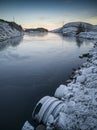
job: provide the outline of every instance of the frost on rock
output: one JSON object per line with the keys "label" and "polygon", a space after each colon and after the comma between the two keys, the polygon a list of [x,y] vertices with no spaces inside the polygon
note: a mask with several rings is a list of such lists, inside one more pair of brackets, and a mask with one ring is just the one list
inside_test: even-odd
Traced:
{"label": "frost on rock", "polygon": [[68,93],[68,89],[67,86],[63,85],[60,85],[57,89],[54,96],[61,99],[63,97]]}
{"label": "frost on rock", "polygon": [[93,39],[97,39],[97,32],[81,32],[78,36],[82,38]]}
{"label": "frost on rock", "polygon": [[72,36],[70,35],[75,36],[76,35],[77,29],[76,27],[67,27],[69,28],[65,28],[62,30],[63,34],[63,35],[68,36]]}
{"label": "frost on rock", "polygon": [[27,121],[26,121],[22,129],[23,130],[34,130],[34,127]]}
{"label": "frost on rock", "polygon": [[97,41],[95,45],[95,47],[88,53],[93,56],[89,57],[86,63],[83,63],[82,67],[74,72],[74,77],[73,77],[71,82],[66,85],[60,85],[56,90],[54,95],[55,97],[46,96],[40,100],[36,106],[36,108],[38,107],[41,102],[41,106],[40,109],[38,113],[34,114],[34,117],[40,122],[41,122],[46,125],[46,130],[97,130]]}
{"label": "frost on rock", "polygon": [[84,75],[80,75],[82,76],[78,76],[76,80],[76,82],[83,83],[85,82],[86,78]]}
{"label": "frost on rock", "polygon": [[[55,96],[58,98],[63,100],[65,105],[67,105],[62,109],[61,109],[58,116],[54,120],[54,128],[57,130],[97,130],[97,44],[95,44],[95,48],[93,48],[90,52],[93,56],[85,63],[83,65],[79,70],[76,70],[75,75],[76,78],[70,83],[66,86],[64,85],[60,85],[57,89],[55,93]],[[68,96],[69,95],[71,96]]]}

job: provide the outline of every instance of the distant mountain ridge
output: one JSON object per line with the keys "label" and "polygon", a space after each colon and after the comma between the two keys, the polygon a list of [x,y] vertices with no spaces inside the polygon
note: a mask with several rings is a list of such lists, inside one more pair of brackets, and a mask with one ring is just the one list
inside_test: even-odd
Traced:
{"label": "distant mountain ridge", "polygon": [[63,27],[50,31],[56,33],[62,33],[63,36],[74,36],[84,38],[93,39],[97,39],[97,25],[93,25],[88,23],[82,22],[73,22],[65,24]]}
{"label": "distant mountain ridge", "polygon": [[31,28],[29,29],[25,29],[25,32],[30,32],[28,33],[37,32],[48,32],[48,30],[44,28]]}
{"label": "distant mountain ridge", "polygon": [[[97,25],[93,25],[88,23],[82,22],[70,22],[72,23],[68,23],[61,27],[57,29],[55,29],[49,32],[57,33],[61,33],[64,36],[72,36],[84,38],[93,39],[97,39]],[[48,32],[48,30],[44,28],[31,28],[23,30],[22,26],[17,24],[14,22],[10,22],[0,19],[0,41],[5,40],[9,38],[11,38],[23,35],[24,32],[29,33],[35,33],[33,32],[37,33],[38,31],[38,33],[43,32],[41,33],[46,32]]]}
{"label": "distant mountain ridge", "polygon": [[23,35],[23,31],[22,27],[14,22],[10,22],[0,19],[0,41],[5,40],[9,38],[11,38]]}

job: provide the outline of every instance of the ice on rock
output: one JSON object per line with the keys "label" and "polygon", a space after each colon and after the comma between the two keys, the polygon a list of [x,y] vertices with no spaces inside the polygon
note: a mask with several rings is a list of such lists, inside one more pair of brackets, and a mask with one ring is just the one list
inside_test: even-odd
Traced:
{"label": "ice on rock", "polygon": [[97,60],[94,60],[93,63],[94,64],[97,66]]}
{"label": "ice on rock", "polygon": [[87,75],[88,74],[90,74],[94,71],[92,70],[96,68],[94,66],[90,66],[90,67],[82,69],[82,74]]}
{"label": "ice on rock", "polygon": [[53,115],[50,115],[48,118],[47,122],[47,126],[51,126],[54,122],[54,118]]}
{"label": "ice on rock", "polygon": [[67,27],[69,28],[65,28],[62,30],[63,34],[64,35],[66,35],[71,36],[69,35],[75,36],[77,31],[77,28],[75,27]]}
{"label": "ice on rock", "polygon": [[50,126],[48,126],[47,125],[46,130],[52,130],[54,129]]}
{"label": "ice on rock", "polygon": [[82,75],[77,77],[76,82],[83,83],[84,83],[86,79],[85,75]]}
{"label": "ice on rock", "polygon": [[55,126],[57,129],[58,130],[74,130],[76,125],[76,120],[74,119],[75,117],[73,115],[69,116],[68,114],[61,112],[60,111],[59,117],[56,122]]}
{"label": "ice on rock", "polygon": [[71,101],[68,103],[68,107],[71,108],[75,108],[75,102],[74,101]]}
{"label": "ice on rock", "polygon": [[75,110],[75,101],[69,101],[67,104],[67,108],[65,112],[64,110],[64,112],[69,114],[74,112]]}
{"label": "ice on rock", "polygon": [[89,39],[97,39],[97,32],[81,32],[79,35],[79,37]]}
{"label": "ice on rock", "polygon": [[[80,70],[76,70],[75,76],[76,78],[76,82],[72,82],[66,85],[65,87],[64,85],[60,86],[59,87],[56,91],[55,94],[59,99],[65,98],[64,102],[66,105],[67,106],[63,109],[65,110],[61,110],[58,116],[55,120],[55,128],[58,130],[73,130],[77,129],[86,130],[97,130],[97,55],[96,50],[97,52],[97,47],[96,47],[91,50],[91,54],[93,54],[93,57],[91,57],[91,60],[83,64],[83,65]],[[71,98],[66,98],[71,94]],[[95,46],[97,46],[96,44]]]}
{"label": "ice on rock", "polygon": [[63,97],[67,94],[68,94],[68,90],[67,86],[63,85],[60,85],[56,90],[54,96],[61,99]]}
{"label": "ice on rock", "polygon": [[[92,74],[88,74],[86,75],[87,79],[86,78],[87,88],[89,83],[90,84],[92,81],[96,83],[97,81],[97,73],[90,73]],[[92,87],[91,85],[90,87]]]}
{"label": "ice on rock", "polygon": [[22,129],[23,130],[34,130],[34,127],[27,121],[26,121]]}

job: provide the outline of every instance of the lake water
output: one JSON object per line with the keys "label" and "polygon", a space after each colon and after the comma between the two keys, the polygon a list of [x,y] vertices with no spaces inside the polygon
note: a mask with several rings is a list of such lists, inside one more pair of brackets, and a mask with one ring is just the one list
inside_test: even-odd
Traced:
{"label": "lake water", "polygon": [[25,34],[23,38],[16,38],[7,40],[3,42],[0,42],[0,130],[21,130],[21,128],[26,120],[31,120],[31,116],[33,108],[39,99],[46,95],[53,95],[56,89],[60,84],[64,84],[65,82],[69,77],[71,73],[73,68],[78,68],[84,61],[85,63],[85,59],[79,59],[79,55],[86,53],[93,47],[93,43],[90,41],[79,39],[74,38],[62,37],[61,35],[48,33],[49,34],[40,34],[26,35]]}

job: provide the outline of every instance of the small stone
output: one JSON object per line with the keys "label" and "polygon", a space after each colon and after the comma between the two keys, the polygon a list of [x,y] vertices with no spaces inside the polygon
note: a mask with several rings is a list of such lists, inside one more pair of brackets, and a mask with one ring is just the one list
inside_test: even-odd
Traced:
{"label": "small stone", "polygon": [[80,75],[82,76],[78,76],[76,80],[76,82],[83,83],[85,82],[86,78],[84,75]]}
{"label": "small stone", "polygon": [[54,118],[51,114],[48,118],[47,125],[49,125],[49,126],[53,124],[54,122]]}

